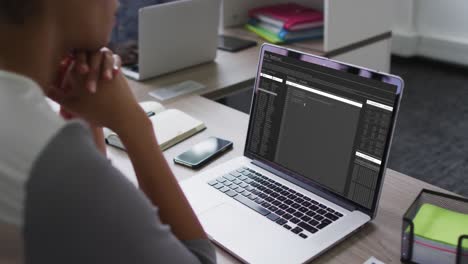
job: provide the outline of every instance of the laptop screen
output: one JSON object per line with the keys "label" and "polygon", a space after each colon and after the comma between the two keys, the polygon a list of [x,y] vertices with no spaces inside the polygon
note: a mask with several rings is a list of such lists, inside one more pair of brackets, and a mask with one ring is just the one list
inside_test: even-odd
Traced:
{"label": "laptop screen", "polygon": [[285,56],[265,50],[254,96],[246,150],[247,156],[262,160],[296,176],[302,181],[314,183],[365,208],[372,209],[380,182],[380,177],[384,164],[386,153],[393,127],[393,121],[399,95],[399,87],[381,80],[387,76],[326,60],[336,68],[316,64],[321,59],[289,51]]}

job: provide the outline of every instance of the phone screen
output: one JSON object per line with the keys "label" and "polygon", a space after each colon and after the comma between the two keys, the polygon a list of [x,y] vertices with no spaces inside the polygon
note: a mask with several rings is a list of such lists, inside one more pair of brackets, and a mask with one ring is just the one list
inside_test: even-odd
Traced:
{"label": "phone screen", "polygon": [[232,142],[227,140],[211,137],[204,141],[199,143],[194,146],[189,150],[183,153],[175,158],[175,162],[179,163],[193,167],[197,167],[201,165],[212,157],[219,153],[232,147]]}

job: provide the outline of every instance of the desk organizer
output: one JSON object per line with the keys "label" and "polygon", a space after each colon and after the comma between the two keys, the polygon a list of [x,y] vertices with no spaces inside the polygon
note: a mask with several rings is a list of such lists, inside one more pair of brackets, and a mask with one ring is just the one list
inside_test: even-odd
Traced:
{"label": "desk organizer", "polygon": [[[468,264],[468,228],[468,199],[446,194],[424,189],[408,209],[403,218],[401,247],[401,261],[405,263],[413,263],[424,264],[429,263],[446,264]],[[460,234],[459,230],[463,230]]]}

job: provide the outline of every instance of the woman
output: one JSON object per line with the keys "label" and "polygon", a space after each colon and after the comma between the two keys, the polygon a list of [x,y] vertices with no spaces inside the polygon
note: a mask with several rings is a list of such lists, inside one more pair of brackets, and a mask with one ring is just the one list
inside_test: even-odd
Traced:
{"label": "woman", "polygon": [[[124,77],[112,67],[118,62],[109,50],[101,49],[109,40],[118,4],[116,0],[0,0],[0,113],[0,262],[12,261],[20,250],[26,263],[213,263],[215,259],[213,248],[172,174],[158,146],[151,123],[134,98]],[[124,143],[135,170],[141,191],[128,182],[107,160],[98,147],[102,141],[101,127],[106,126],[118,133]],[[66,121],[54,113],[45,101],[47,96],[58,102],[66,112],[81,118],[77,121]],[[59,64],[68,55],[68,63]]]}

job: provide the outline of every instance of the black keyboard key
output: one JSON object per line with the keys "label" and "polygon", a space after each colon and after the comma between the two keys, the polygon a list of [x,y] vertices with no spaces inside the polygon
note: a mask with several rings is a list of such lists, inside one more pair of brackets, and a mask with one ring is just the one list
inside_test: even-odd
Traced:
{"label": "black keyboard key", "polygon": [[308,211],[309,211],[309,209],[305,207],[300,207],[298,210],[304,213]]}
{"label": "black keyboard key", "polygon": [[285,201],[287,198],[284,196],[280,195],[280,196],[276,198],[277,200],[281,201]]}
{"label": "black keyboard key", "polygon": [[274,191],[278,193],[279,193],[283,190],[282,189],[281,187],[278,187],[274,188]]}
{"label": "black keyboard key", "polygon": [[291,194],[287,191],[285,190],[279,193],[282,194],[280,195],[287,196]]}
{"label": "black keyboard key", "polygon": [[294,203],[290,206],[293,208],[297,209],[301,207],[300,204],[296,203]]}
{"label": "black keyboard key", "polygon": [[311,198],[310,198],[306,196],[304,196],[303,199],[307,201],[311,201]]}
{"label": "black keyboard key", "polygon": [[271,213],[267,215],[267,218],[273,221],[277,221],[280,217],[277,215],[273,213]]}
{"label": "black keyboard key", "polygon": [[313,200],[309,201],[313,204],[317,205],[319,203],[317,201]]}
{"label": "black keyboard key", "polygon": [[323,209],[320,209],[316,211],[317,213],[323,215],[327,213],[327,211]]}
{"label": "black keyboard key", "polygon": [[299,223],[301,221],[297,218],[293,217],[294,218],[290,219],[291,222],[295,224]]}
{"label": "black keyboard key", "polygon": [[233,198],[236,200],[240,202],[250,208],[254,210],[264,216],[269,215],[270,213],[270,211],[260,206],[256,203],[245,197],[241,195],[237,195]]}
{"label": "black keyboard key", "polygon": [[301,217],[301,220],[305,222],[307,222],[311,220],[311,217],[304,215],[305,216]]}
{"label": "black keyboard key", "polygon": [[258,196],[254,194],[251,194],[247,197],[252,200],[256,200],[258,197]]}
{"label": "black keyboard key", "polygon": [[319,221],[323,220],[325,218],[322,216],[317,214],[317,216],[316,214],[313,218]]}
{"label": "black keyboard key", "polygon": [[245,189],[251,192],[254,190],[254,189],[255,188],[250,185],[249,185],[245,187]]}
{"label": "black keyboard key", "polygon": [[276,200],[271,203],[276,206],[282,205],[281,204],[281,202],[277,200]]}
{"label": "black keyboard key", "polygon": [[326,218],[322,220],[322,223],[330,224],[333,222]]}
{"label": "black keyboard key", "polygon": [[298,235],[302,238],[306,239],[309,237],[303,233],[301,233]]}
{"label": "black keyboard key", "polygon": [[315,211],[319,209],[320,208],[315,205],[313,205],[309,207],[310,210]]}
{"label": "black keyboard key", "polygon": [[296,210],[292,208],[288,208],[286,211],[291,214],[295,213],[296,211]]}
{"label": "black keyboard key", "polygon": [[303,196],[304,198],[304,195],[300,193],[297,192],[296,194],[297,196],[302,198]]}
{"label": "black keyboard key", "polygon": [[326,210],[331,213],[334,213],[336,211],[332,210],[334,209],[328,208]]}
{"label": "black keyboard key", "polygon": [[298,193],[297,192],[291,189],[289,189],[289,192],[292,194]]}
{"label": "black keyboard key", "polygon": [[229,192],[228,190],[225,194],[231,197],[233,197],[237,195],[237,193],[235,191],[231,190]]}
{"label": "black keyboard key", "polygon": [[286,224],[282,226],[288,230],[290,230],[292,227],[288,225],[287,226]]}
{"label": "black keyboard key", "polygon": [[271,204],[265,201],[265,202],[262,203],[262,206],[266,208],[270,207],[271,205]]}
{"label": "black keyboard key", "polygon": [[339,213],[340,212],[335,212],[335,216],[336,215],[339,217],[343,217],[343,214]]}
{"label": "black keyboard key", "polygon": [[267,189],[263,186],[258,186],[257,188],[262,191],[266,190]]}
{"label": "black keyboard key", "polygon": [[289,207],[285,204],[280,204],[279,207],[280,208],[284,210],[285,210]]}
{"label": "black keyboard key", "polygon": [[278,225],[283,225],[287,223],[288,221],[284,219],[281,218],[276,221],[276,223],[280,224]]}
{"label": "black keyboard key", "polygon": [[315,220],[311,220],[307,223],[312,226],[316,226],[321,223]]}
{"label": "black keyboard key", "polygon": [[207,183],[211,186],[218,184],[218,181],[217,180],[213,180]]}
{"label": "black keyboard key", "polygon": [[301,204],[305,207],[308,207],[312,205],[310,202],[306,201]]}
{"label": "black keyboard key", "polygon": [[288,199],[284,201],[285,204],[290,205],[294,203],[292,200]]}
{"label": "black keyboard key", "polygon": [[250,191],[256,195],[257,195],[262,192],[258,191],[260,190],[254,189]]}
{"label": "black keyboard key", "polygon": [[228,192],[229,190],[230,192],[230,188],[225,186],[220,189],[219,190],[224,193]]}
{"label": "black keyboard key", "polygon": [[328,213],[324,215],[326,217],[332,220],[333,221],[339,220],[338,219],[338,217],[331,213]]}
{"label": "black keyboard key", "polygon": [[275,211],[279,209],[276,207],[277,206],[272,205],[268,208],[268,209],[272,211]]}
{"label": "black keyboard key", "polygon": [[276,198],[280,195],[279,194],[274,192],[269,195],[273,197]]}
{"label": "black keyboard key", "polygon": [[282,217],[288,220],[292,218],[293,216],[290,214],[287,213],[282,216]]}
{"label": "black keyboard key", "polygon": [[317,205],[321,208],[325,209],[328,208],[324,205],[322,204]]}
{"label": "black keyboard key", "polygon": [[301,203],[305,201],[301,198],[296,198],[294,201],[298,203]]}
{"label": "black keyboard key", "polygon": [[243,181],[246,182],[248,184],[252,183],[254,181],[252,179],[248,178],[247,178]]}
{"label": "black keyboard key", "polygon": [[286,212],[280,209],[279,209],[274,212],[280,216],[283,216]]}
{"label": "black keyboard key", "polygon": [[270,189],[266,189],[263,191],[267,194],[271,194],[273,191]]}
{"label": "black keyboard key", "polygon": [[227,174],[223,176],[224,178],[229,180],[232,181],[233,181],[237,178],[235,178],[231,175]]}
{"label": "black keyboard key", "polygon": [[294,232],[292,233],[298,234],[302,232],[304,230],[302,228],[296,227],[290,231]]}
{"label": "black keyboard key", "polygon": [[298,224],[298,226],[306,230],[311,233],[315,233],[319,230],[315,228],[304,222],[302,222]]}
{"label": "black keyboard key", "polygon": [[310,211],[306,212],[307,215],[311,217],[315,216],[316,214],[316,213],[312,211]]}
{"label": "black keyboard key", "polygon": [[322,229],[329,225],[330,224],[321,223],[315,227],[318,229]]}
{"label": "black keyboard key", "polygon": [[273,202],[274,200],[275,199],[269,196],[264,199],[269,202]]}
{"label": "black keyboard key", "polygon": [[298,211],[293,214],[294,216],[299,218],[303,216],[304,214]]}
{"label": "black keyboard key", "polygon": [[297,198],[297,196],[293,194],[291,194],[287,197],[292,200]]}
{"label": "black keyboard key", "polygon": [[269,196],[264,193],[258,193],[257,195],[263,199],[264,199]]}

